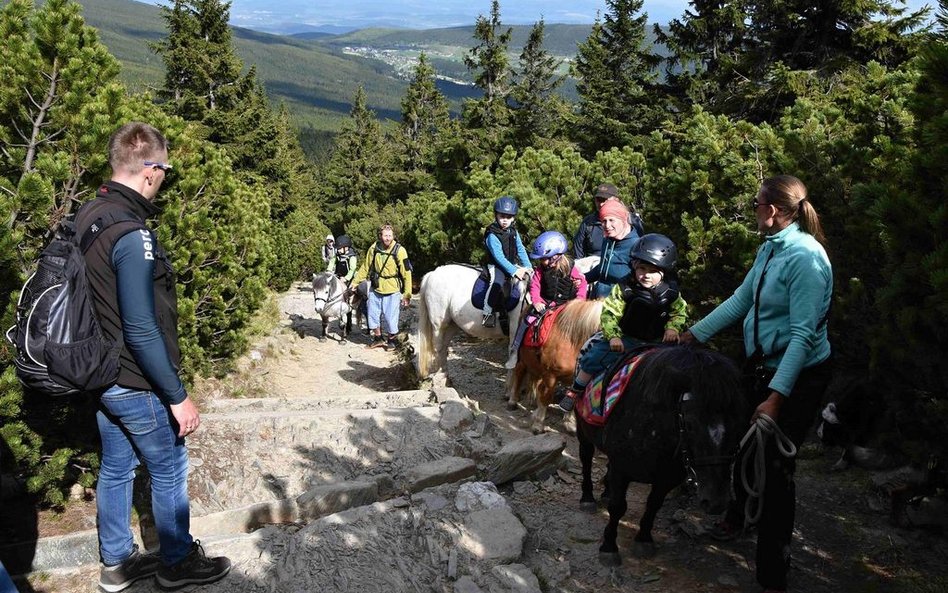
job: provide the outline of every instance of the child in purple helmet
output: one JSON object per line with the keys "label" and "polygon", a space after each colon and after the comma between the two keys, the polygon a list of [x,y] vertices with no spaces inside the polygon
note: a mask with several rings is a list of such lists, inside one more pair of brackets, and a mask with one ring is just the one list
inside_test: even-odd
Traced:
{"label": "child in purple helmet", "polygon": [[566,237],[556,231],[545,231],[534,242],[529,257],[537,262],[530,284],[530,293],[533,309],[522,321],[515,336],[505,367],[509,369],[515,368],[517,362],[519,348],[528,327],[537,321],[538,314],[576,298],[585,300],[588,286],[583,273],[573,265],[572,261],[566,254],[568,247]]}
{"label": "child in purple helmet", "polygon": [[507,289],[511,278],[524,279],[530,274],[528,255],[516,227],[515,218],[518,211],[518,205],[515,199],[509,196],[503,196],[494,201],[495,221],[485,229],[484,238],[487,255],[487,265],[493,266],[492,281],[485,299],[483,310],[484,316],[482,325],[491,328],[496,326],[496,316],[494,310],[498,311],[503,327],[507,327],[505,295],[509,293]]}

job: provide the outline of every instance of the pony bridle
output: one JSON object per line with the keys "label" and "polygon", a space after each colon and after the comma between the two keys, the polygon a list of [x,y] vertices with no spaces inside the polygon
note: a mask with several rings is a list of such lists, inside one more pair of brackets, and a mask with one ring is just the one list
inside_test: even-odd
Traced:
{"label": "pony bridle", "polygon": [[[314,297],[314,306],[320,301],[324,301],[324,306],[321,308],[317,308],[317,310],[324,310],[342,299],[345,295],[345,290],[338,295],[329,299],[321,297]],[[328,294],[332,294],[336,285],[337,279],[333,278],[328,290]]]}
{"label": "pony bridle", "polygon": [[684,392],[678,399],[678,416],[679,440],[675,451],[680,454],[685,471],[685,483],[687,488],[697,491],[700,485],[695,468],[728,465],[732,464],[737,455],[738,449],[729,455],[711,455],[700,457],[694,457],[688,444],[686,426],[683,409],[685,402],[690,402],[693,396],[690,392]]}

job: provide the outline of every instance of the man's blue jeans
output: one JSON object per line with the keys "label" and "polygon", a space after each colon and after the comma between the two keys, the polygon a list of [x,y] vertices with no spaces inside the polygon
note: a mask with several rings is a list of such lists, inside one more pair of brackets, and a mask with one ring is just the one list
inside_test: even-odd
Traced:
{"label": "man's blue jeans", "polygon": [[185,557],[191,548],[189,504],[187,489],[188,457],[184,439],[177,436],[177,423],[173,421],[170,410],[153,392],[137,390],[115,385],[102,394],[97,419],[102,445],[102,457],[97,489],[97,511],[100,552],[104,564],[113,565],[123,562],[133,551],[133,538],[131,527],[132,491],[136,468],[142,460],[149,471],[151,482],[152,508],[163,561],[168,565],[176,563]]}
{"label": "man's blue jeans", "polygon": [[370,331],[380,327],[381,323],[381,317],[384,316],[386,323],[386,330],[389,335],[396,335],[399,330],[398,326],[400,313],[401,293],[393,293],[385,295],[370,291],[368,299],[368,324]]}

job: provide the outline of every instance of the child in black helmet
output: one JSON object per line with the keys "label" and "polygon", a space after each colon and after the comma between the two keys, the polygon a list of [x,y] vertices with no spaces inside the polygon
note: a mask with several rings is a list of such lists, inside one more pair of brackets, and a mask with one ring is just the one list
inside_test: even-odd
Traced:
{"label": "child in black helmet", "polygon": [[581,395],[592,378],[613,364],[628,351],[646,343],[677,342],[679,332],[684,330],[687,323],[685,302],[679,293],[675,270],[678,249],[668,237],[658,234],[648,234],[638,240],[631,253],[633,271],[622,281],[616,284],[604,301],[601,319],[602,337],[592,343],[579,360],[573,386],[566,393],[558,404],[566,411],[572,410],[577,396]]}
{"label": "child in black helmet", "polygon": [[482,324],[486,327],[494,327],[496,323],[494,309],[498,310],[502,320],[502,328],[506,322],[505,289],[512,277],[523,279],[528,277],[530,272],[528,255],[516,227],[515,218],[518,211],[517,201],[512,196],[503,196],[494,201],[495,221],[485,229],[484,238],[487,255],[488,265],[493,265],[494,269],[492,283],[488,290],[483,309],[484,316]]}

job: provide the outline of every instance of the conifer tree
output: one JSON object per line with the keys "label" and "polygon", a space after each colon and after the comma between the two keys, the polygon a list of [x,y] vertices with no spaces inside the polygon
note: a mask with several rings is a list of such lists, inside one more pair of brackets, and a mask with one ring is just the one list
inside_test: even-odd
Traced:
{"label": "conifer tree", "polygon": [[501,22],[499,0],[492,0],[490,17],[479,16],[475,24],[474,37],[478,43],[464,59],[465,65],[473,74],[475,85],[483,91],[483,98],[466,101],[463,110],[463,118],[466,128],[470,131],[476,131],[471,140],[482,152],[494,154],[505,144],[509,124],[510,112],[507,101],[511,88],[511,71],[507,53],[512,32],[511,28],[504,28]]}
{"label": "conifer tree", "polygon": [[[346,210],[357,206],[369,204],[375,206],[390,198],[385,191],[385,182],[391,170],[391,152],[382,133],[381,126],[374,112],[367,107],[364,88],[360,86],[354,98],[349,116],[343,123],[341,133],[336,137],[332,155],[325,171],[325,184],[328,191],[327,199]],[[340,221],[345,217],[338,215]]]}
{"label": "conifer tree", "polygon": [[166,70],[164,87],[158,94],[169,102],[170,112],[190,120],[203,121],[208,111],[232,109],[242,65],[234,50],[231,31],[228,23],[231,3],[218,0],[175,0],[173,6],[160,8],[168,27],[169,37],[151,46],[163,58]]}
{"label": "conifer tree", "polygon": [[[4,295],[3,328],[11,327],[18,291],[33,261],[59,220],[87,197],[105,172],[106,160],[103,151],[123,103],[124,90],[117,81],[118,64],[99,40],[96,31],[84,24],[79,4],[70,0],[48,0],[37,8],[30,0],[11,0],[0,9],[0,92],[0,293]],[[80,445],[93,445],[83,428],[89,426],[88,406],[57,406],[47,398],[25,398],[12,370],[12,352],[4,339],[0,345],[0,434],[19,469],[28,471],[28,488],[56,506],[65,500],[57,487],[65,475],[91,486],[93,459]],[[12,471],[14,463],[5,458],[5,471]]]}
{"label": "conifer tree", "polygon": [[435,71],[426,54],[422,51],[413,78],[408,87],[401,104],[401,141],[403,145],[404,169],[409,175],[426,174],[432,170],[434,165],[434,157],[433,152],[438,135],[447,126],[449,119],[449,110],[446,98],[437,88],[435,82]]}
{"label": "conifer tree", "polygon": [[573,69],[580,98],[578,109],[575,141],[590,155],[600,150],[627,145],[656,128],[664,116],[664,107],[655,83],[659,58],[651,50],[646,38],[647,14],[642,12],[642,0],[607,0],[608,9],[601,23],[597,21],[587,39],[580,45]]}
{"label": "conifer tree", "polygon": [[730,113],[757,121],[774,121],[784,107],[791,104],[810,80],[828,81],[847,68],[864,65],[872,61],[888,66],[897,66],[914,54],[919,37],[914,32],[921,26],[928,12],[927,8],[910,13],[903,7],[894,6],[891,0],[772,0],[749,4],[749,21],[739,62],[735,67],[735,85]]}
{"label": "conifer tree", "polygon": [[561,130],[566,113],[566,105],[554,91],[564,82],[565,77],[556,75],[556,70],[561,63],[543,48],[545,24],[542,19],[532,27],[528,40],[521,53],[519,63],[519,71],[511,95],[513,102],[513,139],[516,146],[521,149],[530,146],[537,146],[541,141],[553,139]]}
{"label": "conifer tree", "polygon": [[689,104],[697,103],[713,111],[718,111],[718,105],[723,102],[743,45],[747,0],[692,0],[682,17],[669,22],[666,31],[656,23],[654,30],[656,42],[666,45],[670,53],[664,60],[667,85],[672,95],[679,103],[679,110],[686,111]]}

